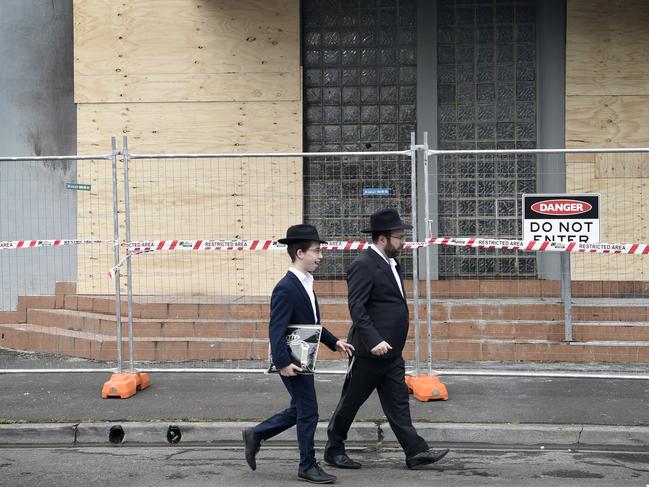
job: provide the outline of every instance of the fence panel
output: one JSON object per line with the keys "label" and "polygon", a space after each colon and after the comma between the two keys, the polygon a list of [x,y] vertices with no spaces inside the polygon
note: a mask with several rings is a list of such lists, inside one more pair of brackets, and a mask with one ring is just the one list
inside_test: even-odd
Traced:
{"label": "fence panel", "polygon": [[[133,359],[141,369],[264,369],[267,357],[267,328],[270,292],[290,263],[285,251],[274,244],[290,225],[304,221],[315,224],[323,237],[336,242],[369,238],[361,232],[373,210],[395,205],[406,220],[411,220],[412,152],[287,154],[138,155],[125,152],[128,173],[120,172],[120,186],[128,174],[128,192],[119,202],[120,218],[127,213],[130,219],[121,222],[122,251],[145,248],[154,251],[131,257],[131,283],[122,280],[122,293],[132,293]],[[639,242],[632,254],[616,255],[614,245],[605,253],[570,252],[572,323],[569,344],[562,299],[560,252],[515,250],[509,245],[438,245],[431,246],[430,308],[423,299],[418,309],[423,326],[430,320],[431,343],[424,328],[418,340],[419,350],[431,350],[431,365],[444,367],[452,361],[539,361],[649,363],[649,285],[646,249],[649,231],[645,215],[648,172],[647,150],[564,154],[538,151],[428,151],[429,216],[419,207],[418,221],[427,225],[418,237],[487,238],[499,241],[521,239],[522,193],[600,193],[600,241],[614,244]],[[112,156],[56,158],[0,158],[0,277],[2,284],[0,320],[0,347],[44,353],[19,357],[23,368],[113,367],[117,357],[114,285],[105,275],[115,265]],[[346,249],[326,250],[323,263],[314,276],[324,324],[342,338],[351,324],[346,303],[345,268],[359,251]],[[426,260],[419,249],[419,297],[426,293]],[[404,352],[408,361],[416,357],[414,304],[411,336]],[[408,279],[413,275],[411,253],[403,252],[400,260]],[[0,369],[7,368],[16,355],[2,351]],[[84,357],[92,362],[78,361],[60,357]],[[324,350],[322,360],[338,357]]]}
{"label": "fence panel", "polygon": [[[260,250],[265,242],[282,238],[290,225],[305,222],[314,224],[323,238],[336,241],[366,238],[360,231],[367,226],[370,213],[381,207],[397,205],[406,219],[410,217],[411,163],[410,152],[240,155],[232,154],[162,156],[128,154],[130,234],[133,245],[166,249],[132,257],[134,361],[141,367],[264,368],[268,355],[267,333],[270,295],[275,284],[286,273],[290,260],[285,249],[272,244],[268,250]],[[340,337],[345,337],[351,324],[346,303],[345,267],[359,251],[326,249],[321,267],[314,274],[323,324]],[[411,277],[410,258],[406,252],[404,268]],[[338,357],[323,349],[321,359]],[[250,242],[245,249],[235,249],[240,241]],[[305,158],[309,159],[309,174],[304,174]],[[258,250],[249,250],[251,240]]]}
{"label": "fence panel", "polygon": [[[504,361],[649,362],[648,307],[649,287],[647,255],[612,255],[616,247],[610,247],[611,254],[570,252],[569,273],[572,291],[572,341],[567,344],[561,288],[560,252],[529,252],[491,245],[487,247],[441,245],[438,249],[439,258],[432,282],[433,361],[443,367],[446,361],[493,360]],[[522,216],[521,195],[528,193],[564,193],[575,194],[600,193],[600,241],[612,243],[649,243],[649,227],[645,219],[649,163],[644,152],[605,152],[563,154],[538,151],[431,151],[430,178],[432,182],[427,201],[439,209],[430,236],[469,237],[514,240],[522,239]],[[556,241],[568,244],[567,235],[556,237]]]}
{"label": "fence panel", "polygon": [[116,325],[114,315],[98,313],[114,313],[114,284],[107,278],[106,271],[114,265],[113,184],[112,155],[100,156],[82,156],[0,158],[0,283],[0,347],[12,350],[25,350],[39,353],[19,354],[4,350],[0,359],[0,369],[15,368],[40,369],[112,367],[116,358]]}

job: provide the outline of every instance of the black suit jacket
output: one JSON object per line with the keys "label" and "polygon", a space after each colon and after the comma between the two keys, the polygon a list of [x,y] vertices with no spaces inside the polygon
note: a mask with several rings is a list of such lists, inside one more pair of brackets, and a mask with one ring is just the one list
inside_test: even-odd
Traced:
{"label": "black suit jacket", "polygon": [[[295,324],[320,324],[320,312],[316,296],[316,310],[318,318],[315,322],[311,301],[304,287],[296,275],[289,271],[277,284],[272,292],[269,328],[269,337],[273,362],[279,370],[291,364],[290,352],[286,340],[286,330],[288,325]],[[337,338],[323,327],[320,341],[332,350],[336,349]]]}
{"label": "black suit jacket", "polygon": [[[384,339],[393,347],[383,358],[391,358],[401,356],[406,341],[409,324],[409,313],[405,296],[401,294],[390,265],[372,249],[367,249],[356,258],[349,267],[347,275],[349,308],[352,320],[352,327],[347,340],[355,347],[357,356],[377,358],[369,351]],[[405,290],[400,269],[397,263],[397,269],[401,282],[401,287]]]}

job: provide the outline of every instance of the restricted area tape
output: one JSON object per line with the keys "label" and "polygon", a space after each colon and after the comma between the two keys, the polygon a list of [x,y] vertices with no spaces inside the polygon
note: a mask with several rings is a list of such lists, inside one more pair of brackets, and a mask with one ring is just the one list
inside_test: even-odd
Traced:
{"label": "restricted area tape", "polygon": [[[422,242],[404,242],[404,249],[411,249],[425,247],[431,245],[441,245],[511,250],[598,253],[625,254],[649,254],[649,244],[599,243],[591,243],[540,241],[531,241],[470,237],[434,237]],[[253,251],[286,249],[286,245],[279,243],[275,240],[175,240],[135,241],[127,243],[127,254],[138,254],[166,250],[191,250],[198,251],[221,250]],[[361,241],[330,241],[320,247],[324,250],[361,250],[367,248],[371,242]]]}
{"label": "restricted area tape", "polygon": [[[434,237],[422,242],[405,242],[403,248],[408,249],[421,248],[434,245],[511,250],[518,250],[532,252],[556,252],[649,255],[649,244],[634,243],[630,244],[620,243],[583,243],[573,242],[531,241],[469,237]],[[108,274],[112,279],[129,256],[162,251],[186,250],[191,251],[246,251],[280,250],[286,249],[286,245],[280,244],[275,240],[256,240],[171,240],[135,241],[127,243],[127,254]],[[324,250],[338,251],[347,250],[362,250],[368,247],[371,242],[361,241],[331,241],[320,246]]]}
{"label": "restricted area tape", "polygon": [[459,238],[440,237],[427,240],[424,245],[442,245],[483,248],[540,252],[550,251],[559,252],[584,253],[617,254],[627,254],[644,255],[649,254],[649,244],[633,243],[629,244],[623,243],[608,243],[602,242],[594,243],[572,242],[531,241],[500,239],[482,238],[473,237],[465,238]]}
{"label": "restricted area tape", "polygon": [[117,242],[113,240],[83,240],[61,239],[56,240],[29,240],[7,241],[0,241],[0,250],[15,249],[25,248],[69,246],[91,244],[116,244]]}

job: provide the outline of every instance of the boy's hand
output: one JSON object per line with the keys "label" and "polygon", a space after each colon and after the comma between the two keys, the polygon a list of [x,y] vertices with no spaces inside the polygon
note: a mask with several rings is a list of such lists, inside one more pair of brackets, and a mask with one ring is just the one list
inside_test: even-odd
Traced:
{"label": "boy's hand", "polygon": [[293,377],[297,375],[298,375],[298,373],[303,371],[303,369],[292,363],[287,366],[279,370],[279,372],[282,376],[289,377]]}

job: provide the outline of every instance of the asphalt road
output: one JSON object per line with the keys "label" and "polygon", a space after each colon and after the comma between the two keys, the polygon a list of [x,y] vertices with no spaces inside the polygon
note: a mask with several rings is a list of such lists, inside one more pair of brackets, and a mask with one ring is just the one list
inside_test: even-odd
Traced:
{"label": "asphalt road", "polygon": [[[144,448],[125,447],[76,449],[70,448],[0,449],[0,486],[19,487],[131,486],[144,487],[213,486],[277,486],[306,485],[297,481],[297,450],[288,448],[263,448],[258,457],[258,468],[254,473],[245,465],[242,448],[184,448],[164,447]],[[413,471],[405,468],[402,451],[353,451],[353,457],[363,462],[363,469],[355,471],[343,471],[329,468],[330,472],[338,476],[338,485],[383,487],[420,485],[501,487],[506,486],[646,486],[649,482],[649,453],[581,452],[540,450],[454,450],[443,461],[424,470]]]}

